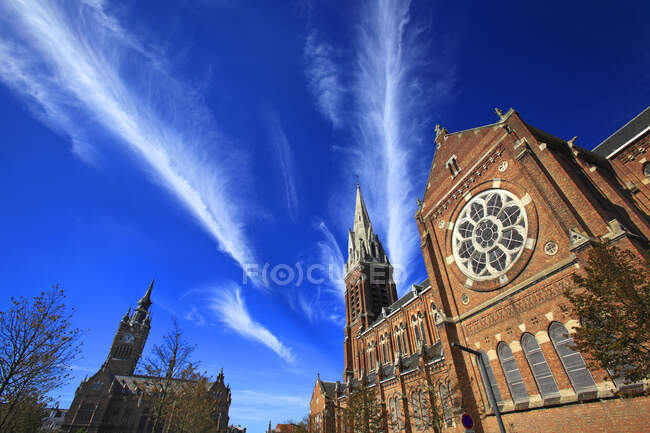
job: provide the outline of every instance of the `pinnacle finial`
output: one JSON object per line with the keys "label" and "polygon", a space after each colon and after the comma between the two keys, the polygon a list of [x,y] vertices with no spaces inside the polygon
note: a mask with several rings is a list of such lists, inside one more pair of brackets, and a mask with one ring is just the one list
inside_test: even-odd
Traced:
{"label": "pinnacle finial", "polygon": [[573,147],[573,146],[575,142],[578,137],[576,136],[575,135],[572,139],[568,140],[569,147]]}
{"label": "pinnacle finial", "polygon": [[495,107],[494,111],[499,117],[501,121],[502,119],[503,121],[504,117],[502,110],[497,107]]}
{"label": "pinnacle finial", "polygon": [[153,278],[145,294],[138,302],[138,307],[142,306],[147,310],[152,303],[151,300],[151,295],[154,284],[154,280]]}

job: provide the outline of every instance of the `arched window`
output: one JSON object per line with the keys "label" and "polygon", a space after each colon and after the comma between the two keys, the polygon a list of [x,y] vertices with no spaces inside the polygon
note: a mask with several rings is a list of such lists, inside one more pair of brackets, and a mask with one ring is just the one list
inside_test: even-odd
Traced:
{"label": "arched window", "polygon": [[557,385],[543,353],[534,335],[528,333],[524,333],[521,339],[521,346],[532,371],[542,398],[546,399],[559,396],[559,391]]}
{"label": "arched window", "polygon": [[398,327],[396,325],[395,330],[395,337],[397,341],[398,349],[399,353],[402,354],[404,353],[400,336],[400,331]]}
{"label": "arched window", "polygon": [[397,432],[399,431],[398,427],[397,414],[395,398],[390,398],[389,401],[390,415],[391,419],[391,423],[393,431]]}
{"label": "arched window", "polygon": [[400,410],[400,402],[398,396],[395,396],[389,400],[390,409],[391,415],[391,421],[392,427],[394,432],[400,432],[403,427],[401,415]]}
{"label": "arched window", "polygon": [[[489,388],[491,388],[494,394],[495,399],[497,404],[502,401],[500,393],[493,370],[488,356],[484,351],[480,351],[481,357],[487,373],[487,378],[482,376],[484,387],[486,394],[490,393],[489,392]],[[488,396],[488,405],[490,400]]]}
{"label": "arched window", "polygon": [[446,423],[452,420],[452,408],[451,406],[449,384],[440,383],[439,388],[439,394],[442,407],[443,411],[443,415]]}
{"label": "arched window", "polygon": [[381,343],[382,349],[383,362],[386,363],[388,362],[388,356],[387,352],[386,338],[385,334],[381,336]]}
{"label": "arched window", "polygon": [[515,404],[529,401],[528,394],[517,364],[509,345],[502,341],[497,348],[497,354],[499,359],[513,400]]}
{"label": "arched window", "polygon": [[411,396],[412,405],[413,409],[413,414],[415,423],[418,430],[422,430],[422,423],[421,414],[422,408],[421,408],[419,391],[414,391]]}
{"label": "arched window", "polygon": [[590,374],[580,353],[572,349],[574,342],[565,326],[557,322],[553,322],[549,328],[549,336],[556,350],[564,368],[577,394],[578,393],[596,390],[595,382]]}
{"label": "arched window", "polygon": [[421,312],[418,312],[418,319],[420,330],[424,344],[427,344],[426,332],[425,331],[424,320],[423,316]]}
{"label": "arched window", "polygon": [[418,326],[417,320],[414,314],[412,317],[412,321],[415,337],[416,343],[418,343],[419,344],[421,340],[420,332]]}
{"label": "arched window", "polygon": [[401,324],[400,327],[400,335],[402,342],[402,346],[404,350],[404,354],[406,354],[407,350],[408,350],[406,342],[405,329],[403,324]]}

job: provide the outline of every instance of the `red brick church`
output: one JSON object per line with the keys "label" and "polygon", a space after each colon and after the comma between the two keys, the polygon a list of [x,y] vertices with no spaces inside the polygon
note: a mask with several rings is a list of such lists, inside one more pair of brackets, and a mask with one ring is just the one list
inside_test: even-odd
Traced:
{"label": "red brick church", "polygon": [[597,240],[642,253],[647,249],[650,235],[650,106],[591,151],[529,125],[514,109],[504,113],[497,109],[498,122],[453,133],[436,127],[436,148],[423,198],[415,212],[428,278],[398,299],[392,276],[392,266],[372,225],[359,188],[357,192],[353,229],[349,231],[348,256],[345,272],[346,323],[344,341],[344,368],[342,381],[328,382],[318,378],[311,399],[310,425],[315,433],[348,432],[342,416],[351,392],[363,385],[376,389],[390,420],[388,431],[410,433],[432,431],[426,422],[423,377],[432,378],[444,411],[445,431],[464,432],[458,415],[465,412],[474,419],[476,432],[499,431],[476,357],[451,347],[452,341],[481,353],[492,388],[507,432],[612,431],[641,432],[650,426],[650,397],[640,395],[623,399],[616,396],[621,389],[632,395],[648,388],[648,382],[631,385],[605,371],[587,368],[582,354],[574,350],[571,334],[578,324],[563,294]]}

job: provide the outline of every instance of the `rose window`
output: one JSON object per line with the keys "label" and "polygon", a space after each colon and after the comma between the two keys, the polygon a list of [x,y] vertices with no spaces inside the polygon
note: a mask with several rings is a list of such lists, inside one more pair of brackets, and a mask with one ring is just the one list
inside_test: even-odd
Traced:
{"label": "rose window", "polygon": [[486,190],[473,197],[462,210],[455,225],[452,240],[454,259],[463,273],[474,280],[488,280],[499,276],[506,272],[522,254],[528,230],[526,212],[516,196],[505,190]]}

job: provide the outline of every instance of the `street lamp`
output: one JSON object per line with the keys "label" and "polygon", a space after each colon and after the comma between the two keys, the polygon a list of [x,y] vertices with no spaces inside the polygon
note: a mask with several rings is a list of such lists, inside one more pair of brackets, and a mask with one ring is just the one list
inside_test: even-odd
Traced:
{"label": "street lamp", "polygon": [[481,353],[477,351],[454,342],[451,342],[451,347],[464,351],[476,356],[478,360],[479,367],[480,373],[484,381],[487,385],[486,387],[489,401],[494,410],[495,416],[501,433],[506,433],[496,401],[496,397],[495,397],[487,371]]}

